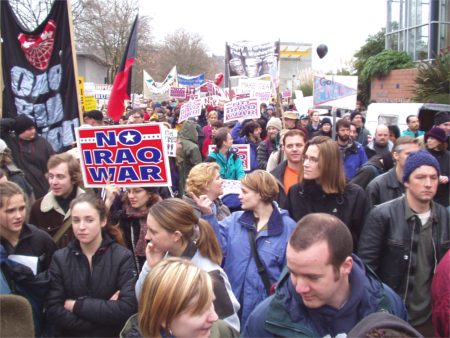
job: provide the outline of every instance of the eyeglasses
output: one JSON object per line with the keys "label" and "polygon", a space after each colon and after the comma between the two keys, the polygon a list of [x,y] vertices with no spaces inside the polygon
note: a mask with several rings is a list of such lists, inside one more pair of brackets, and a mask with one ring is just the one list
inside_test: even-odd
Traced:
{"label": "eyeglasses", "polygon": [[311,156],[304,155],[303,158],[303,162],[309,161],[311,163],[317,164],[319,161],[319,159],[315,157]]}

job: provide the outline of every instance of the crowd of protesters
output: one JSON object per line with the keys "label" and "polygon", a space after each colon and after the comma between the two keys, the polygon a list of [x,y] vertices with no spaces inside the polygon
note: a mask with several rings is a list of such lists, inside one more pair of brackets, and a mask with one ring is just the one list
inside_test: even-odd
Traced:
{"label": "crowd of protesters", "polygon": [[[395,126],[378,125],[373,135],[364,127],[364,113],[359,109],[338,117],[335,122],[315,109],[299,114],[293,104],[276,110],[273,105],[260,104],[261,118],[223,123],[223,105],[206,106],[199,117],[177,123],[182,102],[149,103],[146,109],[129,107],[117,124],[137,124],[158,122],[178,131],[176,157],[170,158],[171,187],[119,187],[109,183],[102,189],[84,188],[79,153],[75,146],[56,154],[50,144],[36,132],[36,122],[27,114],[1,121],[0,164],[1,311],[3,336],[25,336],[32,331],[36,337],[335,337],[340,335],[378,337],[388,332],[390,337],[449,337],[450,313],[450,227],[449,156],[450,112],[435,114],[433,128],[422,132],[417,117],[408,116],[408,130],[401,131]],[[100,110],[84,113],[83,123],[96,127],[113,124]],[[250,170],[246,170],[233,144],[249,144]],[[229,180],[239,181],[240,191],[224,194],[223,183]],[[20,314],[29,312],[31,320],[23,320]]]}

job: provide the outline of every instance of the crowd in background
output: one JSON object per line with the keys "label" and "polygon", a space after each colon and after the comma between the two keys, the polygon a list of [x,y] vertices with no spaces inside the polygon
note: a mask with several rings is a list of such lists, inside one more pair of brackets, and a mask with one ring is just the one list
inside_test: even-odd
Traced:
{"label": "crowd in background", "polygon": [[[450,303],[449,272],[450,222],[449,157],[450,112],[435,114],[433,128],[424,132],[416,116],[407,117],[408,130],[400,131],[397,126],[378,125],[373,135],[364,127],[364,113],[360,108],[348,113],[338,113],[336,121],[312,108],[300,115],[292,103],[280,110],[271,104],[260,104],[261,118],[223,123],[223,105],[206,106],[199,117],[177,123],[182,103],[175,101],[149,103],[145,109],[129,107],[117,124],[163,123],[165,127],[178,130],[176,157],[169,158],[172,186],[121,188],[110,183],[102,189],[83,188],[79,152],[75,146],[56,154],[50,144],[37,134],[35,121],[25,115],[1,121],[0,172],[1,293],[25,297],[28,303],[3,299],[1,317],[15,323],[7,329],[38,336],[71,337],[207,337],[250,337],[335,336],[341,333],[356,336],[382,329],[413,337],[449,335]],[[113,124],[100,110],[84,113],[83,123],[92,127]],[[246,171],[233,144],[248,144],[250,169]],[[240,191],[223,195],[224,180],[240,180]],[[29,320],[22,320],[17,314],[27,310],[27,305],[31,305]],[[30,257],[18,263],[11,255]],[[372,317],[381,311],[386,317]]]}

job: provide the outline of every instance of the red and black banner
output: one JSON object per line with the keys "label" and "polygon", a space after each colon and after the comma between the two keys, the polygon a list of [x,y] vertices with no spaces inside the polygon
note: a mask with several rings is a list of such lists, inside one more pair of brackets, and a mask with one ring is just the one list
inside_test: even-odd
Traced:
{"label": "red and black banner", "polygon": [[39,133],[49,141],[56,151],[75,142],[75,135],[74,128],[79,126],[79,112],[74,69],[69,22],[67,1],[54,1],[53,5],[47,18],[33,31],[27,31],[18,20],[8,1],[0,1],[1,23],[1,37],[3,41],[1,46],[4,89],[2,94],[3,100],[3,117],[14,117],[20,114],[26,114],[35,121]]}
{"label": "red and black banner", "polygon": [[124,100],[129,100],[131,96],[131,79],[132,67],[135,61],[137,54],[137,37],[138,15],[133,24],[120,67],[114,79],[113,87],[111,93],[108,104],[108,114],[114,121],[118,121],[125,111]]}

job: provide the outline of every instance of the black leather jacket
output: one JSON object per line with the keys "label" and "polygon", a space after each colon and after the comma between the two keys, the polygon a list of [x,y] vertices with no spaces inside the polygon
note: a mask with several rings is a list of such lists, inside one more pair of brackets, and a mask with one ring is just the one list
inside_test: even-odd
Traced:
{"label": "black leather jacket", "polygon": [[[408,218],[405,214],[406,202],[406,196],[401,197],[375,207],[370,213],[362,231],[359,243],[358,256],[371,268],[375,271],[382,280],[404,298],[411,271],[415,268],[413,262],[417,261],[412,256],[416,254],[411,248],[415,238],[414,228],[417,219],[416,215]],[[432,210],[432,238],[433,242],[435,267],[450,247],[450,216],[447,210],[437,203],[433,203]]]}
{"label": "black leather jacket", "polygon": [[394,167],[387,172],[375,178],[370,182],[366,188],[366,192],[368,200],[369,207],[372,208],[375,206],[385,202],[390,201],[403,195],[405,191],[403,184],[398,181]]}

